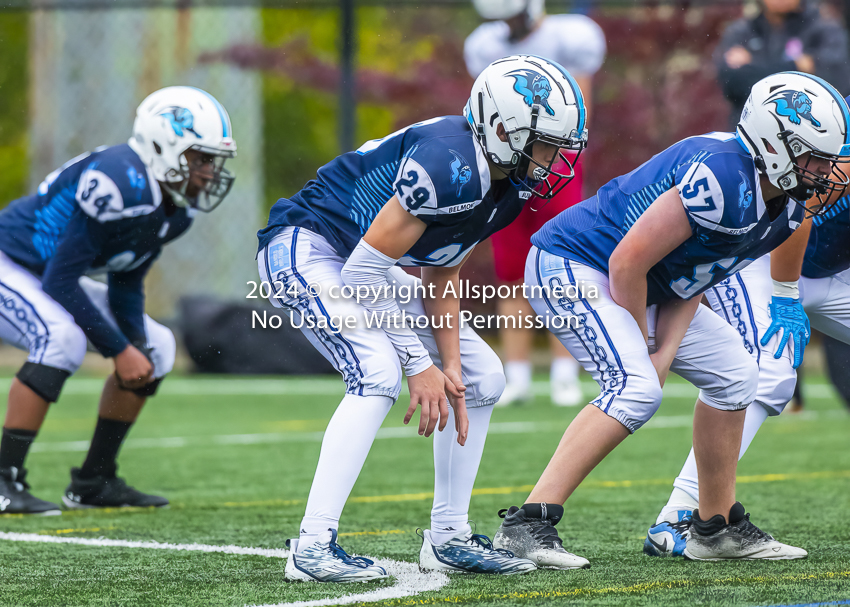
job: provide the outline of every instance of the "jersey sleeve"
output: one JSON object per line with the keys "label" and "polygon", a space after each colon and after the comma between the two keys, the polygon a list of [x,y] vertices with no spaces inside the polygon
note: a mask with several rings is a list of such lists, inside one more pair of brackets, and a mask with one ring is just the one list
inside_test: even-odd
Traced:
{"label": "jersey sleeve", "polygon": [[109,222],[149,214],[157,208],[162,200],[154,194],[159,190],[152,184],[145,168],[127,155],[116,153],[104,153],[93,158],[82,172],[79,179],[76,192],[76,201],[85,214],[101,223]]}
{"label": "jersey sleeve", "polygon": [[555,59],[574,76],[590,76],[596,73],[601,67],[605,59],[607,48],[604,32],[598,24],[590,18],[584,15],[565,15],[548,18],[556,20],[560,34],[558,38],[560,42],[559,56]]}
{"label": "jersey sleeve", "polygon": [[70,221],[55,253],[47,263],[42,278],[42,287],[45,293],[67,310],[95,347],[106,357],[113,357],[122,351],[129,343],[126,337],[109,323],[90,300],[79,283],[79,279],[89,268],[101,250],[104,242],[108,236],[103,225],[78,211]]}
{"label": "jersey sleeve", "polygon": [[148,344],[144,324],[144,279],[162,249],[158,249],[149,256],[144,262],[134,269],[124,272],[110,272],[108,276],[108,297],[109,305],[118,326],[121,331],[128,340],[137,347],[144,346]]}
{"label": "jersey sleeve", "polygon": [[446,140],[439,139],[426,142],[409,151],[402,160],[393,185],[394,192],[401,205],[407,212],[428,224],[436,223],[450,225],[464,218],[481,202],[489,184],[489,170],[485,168],[486,176],[479,167],[486,167],[486,161],[482,164],[478,158],[479,152],[473,145],[471,139],[452,139]]}
{"label": "jersey sleeve", "polygon": [[704,231],[717,232],[732,236],[738,236],[746,233],[755,226],[755,214],[746,212],[754,204],[753,176],[750,169],[739,162],[737,155],[714,155],[697,162],[688,163],[678,168],[675,175],[675,184],[692,228],[693,232]]}

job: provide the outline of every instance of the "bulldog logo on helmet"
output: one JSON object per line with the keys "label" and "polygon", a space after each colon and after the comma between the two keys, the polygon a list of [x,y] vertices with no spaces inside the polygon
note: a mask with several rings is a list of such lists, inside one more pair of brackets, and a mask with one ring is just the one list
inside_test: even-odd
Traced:
{"label": "bulldog logo on helmet", "polygon": [[169,108],[160,115],[169,120],[172,128],[177,136],[183,137],[185,130],[195,135],[199,140],[203,136],[196,132],[193,127],[194,119],[193,114],[186,108],[174,106]]}
{"label": "bulldog logo on helmet", "polygon": [[534,103],[538,103],[543,106],[549,115],[554,116],[555,112],[549,104],[548,99],[551,93],[552,89],[551,85],[547,77],[533,70],[527,69],[523,69],[506,74],[515,78],[514,89],[517,93],[523,96],[524,101],[530,108]]}
{"label": "bulldog logo on helmet", "polygon": [[450,165],[451,173],[451,184],[457,184],[457,196],[460,197],[461,191],[463,186],[470,181],[472,174],[470,166],[463,156],[451,149],[448,151],[453,155],[454,159]]}
{"label": "bulldog logo on helmet", "polygon": [[800,125],[803,118],[807,119],[814,127],[821,127],[821,123],[813,117],[811,113],[812,107],[812,100],[807,94],[801,91],[786,91],[781,93],[779,98],[769,100],[776,104],[776,112],[781,116],[787,117],[793,124]]}

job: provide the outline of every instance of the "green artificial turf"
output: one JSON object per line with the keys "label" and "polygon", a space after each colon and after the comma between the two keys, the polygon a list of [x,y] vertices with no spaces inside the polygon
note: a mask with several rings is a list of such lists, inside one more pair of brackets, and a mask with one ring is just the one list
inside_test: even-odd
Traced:
{"label": "green artificial turf", "polygon": [[[559,528],[566,549],[591,559],[592,569],[566,572],[542,571],[506,578],[454,575],[441,590],[385,601],[383,605],[463,603],[473,605],[782,605],[850,600],[850,417],[821,380],[810,379],[807,414],[768,420],[739,467],[738,495],[756,524],[783,541],[808,549],[808,560],[781,562],[695,563],[642,556],[643,536],[664,503],[689,448],[694,392],[675,379],[654,423],[628,439],[596,469],[570,500]],[[171,508],[157,511],[71,511],[59,517],[0,517],[0,531],[54,536],[282,548],[287,537],[296,536],[320,447],[319,437],[342,393],[342,383],[333,378],[266,379],[170,378],[144,412],[120,458],[120,474],[139,489],[169,497]],[[315,600],[375,590],[379,584],[329,585],[283,583],[283,558],[118,547],[16,542],[0,539],[0,605],[253,605]],[[342,518],[340,543],[351,553],[416,563],[420,542],[414,529],[428,526],[433,476],[431,440],[411,435],[377,440]],[[527,406],[496,410],[470,510],[479,532],[492,536],[498,527],[497,509],[521,504],[577,409],[555,409],[543,395]],[[97,381],[72,378],[59,404],[53,406],[27,465],[34,495],[59,502],[71,465],[80,465],[96,417]],[[396,405],[383,427],[400,427],[405,407]]]}

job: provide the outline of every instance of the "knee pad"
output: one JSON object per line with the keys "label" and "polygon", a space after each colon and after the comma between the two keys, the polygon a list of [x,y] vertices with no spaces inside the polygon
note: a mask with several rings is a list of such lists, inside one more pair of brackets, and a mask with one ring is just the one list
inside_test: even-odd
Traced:
{"label": "knee pad", "polygon": [[[360,361],[359,366],[360,371],[359,386],[357,393],[363,396],[380,395],[389,397],[396,401],[401,391],[401,382],[402,374],[400,364],[397,356],[394,351],[386,354],[376,354]],[[347,379],[353,374],[344,374]]]}
{"label": "knee pad", "polygon": [[764,407],[770,416],[775,416],[780,414],[793,397],[796,383],[796,374],[792,374],[790,377],[776,378],[767,378],[760,375],[758,393],[754,401]]}
{"label": "knee pad", "polygon": [[17,379],[32,390],[43,399],[50,403],[56,402],[58,399],[64,384],[71,373],[65,370],[52,367],[37,363],[33,363],[28,361],[21,368],[16,375]]}
{"label": "knee pad", "polygon": [[483,374],[478,380],[471,393],[467,393],[467,403],[471,406],[491,406],[498,402],[504,391],[506,384],[506,378],[504,372],[499,368],[498,372]]}
{"label": "knee pad", "polygon": [[77,370],[82,363],[87,350],[88,341],[81,328],[74,324],[69,322],[51,328],[48,339],[46,352],[41,360],[47,362],[52,367],[66,370],[71,374]]}
{"label": "knee pad", "polygon": [[632,434],[641,427],[656,413],[662,401],[662,389],[656,375],[646,376],[632,374],[622,379],[625,385],[616,389],[609,388],[591,403],[611,417],[623,424]]}
{"label": "knee pad", "polygon": [[734,371],[725,377],[726,381],[721,387],[710,389],[705,388],[700,391],[699,398],[708,405],[716,409],[734,411],[744,409],[757,398],[759,386],[759,369],[758,364],[754,358],[748,355],[742,355],[740,363]]}
{"label": "knee pad", "polygon": [[150,397],[155,395],[161,382],[166,376],[156,378],[144,386],[140,388],[134,389],[125,388],[119,380],[118,385],[120,389],[131,392],[141,397],[145,398]]}
{"label": "knee pad", "polygon": [[151,361],[155,368],[154,372],[156,377],[163,377],[173,369],[176,357],[176,340],[171,330],[164,326],[150,319],[146,319],[146,330],[148,341],[146,350],[146,354]]}

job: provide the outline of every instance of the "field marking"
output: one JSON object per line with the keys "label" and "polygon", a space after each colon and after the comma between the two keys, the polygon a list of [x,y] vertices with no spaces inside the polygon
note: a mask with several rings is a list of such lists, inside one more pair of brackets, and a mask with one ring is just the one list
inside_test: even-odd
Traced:
{"label": "field marking", "polygon": [[276,558],[287,558],[290,551],[283,549],[271,549],[230,545],[226,546],[209,545],[196,543],[190,544],[178,544],[166,543],[149,540],[141,541],[119,540],[100,538],[62,537],[30,533],[0,532],[0,540],[20,542],[28,542],[62,544],[71,544],[102,547],[115,547],[138,548],[213,553],[261,556]]}
{"label": "field marking", "polygon": [[822,602],[812,603],[789,604],[785,605],[772,605],[767,607],[822,607],[834,605],[846,605],[850,604],[850,599],[846,600],[842,600]]}
{"label": "field marking", "polygon": [[72,533],[79,532],[96,532],[104,530],[112,530],[116,528],[115,526],[106,526],[104,527],[80,528],[59,529],[49,530],[43,530],[38,532],[39,535],[62,534]]}
{"label": "field marking", "polygon": [[[715,584],[743,584],[763,585],[784,582],[815,581],[825,579],[846,578],[850,577],[850,571],[839,571],[814,574],[720,578],[711,580],[695,580],[687,579],[658,582],[641,583],[630,586],[599,588],[577,588],[569,590],[515,592],[500,594],[479,594],[467,596],[454,596],[423,600],[391,601],[386,605],[397,606],[405,606],[449,603],[454,604],[492,599],[505,600],[524,600],[575,597],[585,595],[627,594],[644,593],[659,590],[669,590],[692,587],[703,587]],[[772,607],[808,607],[808,603],[803,605],[771,606]],[[818,605],[843,604],[826,602],[813,604]]]}
{"label": "field marking", "polygon": [[[396,599],[413,596],[422,592],[439,590],[449,582],[448,575],[438,572],[421,573],[417,564],[386,559],[376,559],[375,562],[384,567],[396,581],[391,587],[381,588],[370,592],[345,595],[335,598],[274,604],[263,607],[318,607],[328,605],[338,605]],[[60,537],[30,533],[0,532],[0,540],[19,542],[84,545],[84,546],[138,548],[258,556],[285,559],[289,557],[289,550],[237,546],[233,545],[221,546],[201,544],[176,544],[151,541],[135,541],[100,538]],[[395,529],[385,533],[404,533]]]}
{"label": "field marking", "polygon": [[[323,431],[304,432],[294,431],[292,432],[281,432],[185,437],[131,438],[125,441],[122,449],[149,448],[173,448],[270,444],[301,442],[322,442],[324,435]],[[515,422],[494,422],[489,425],[488,435],[555,433],[562,433],[566,428],[548,421],[519,421]],[[45,442],[35,442],[31,448],[31,452],[86,452],[89,448],[89,440]],[[778,417],[777,423],[789,423],[827,419],[847,419],[848,415],[842,410],[821,411],[806,411],[792,416],[788,415]],[[691,415],[655,415],[642,429],[662,429],[691,427],[693,419]],[[380,428],[375,440],[420,438],[416,427],[403,426]]]}
{"label": "field marking", "polygon": [[395,577],[397,584],[388,588],[380,588],[373,591],[332,598],[271,604],[251,607],[319,607],[376,602],[411,597],[424,592],[440,590],[449,583],[449,577],[443,572],[420,572],[418,564],[384,559],[374,559],[376,564],[383,566],[391,576]]}
{"label": "field marking", "polygon": [[[736,480],[737,484],[751,484],[758,483],[843,478],[850,478],[850,470],[838,470],[834,471],[821,471],[801,473],[778,473],[738,476]],[[586,480],[579,486],[583,488],[623,488],[668,485],[672,487],[673,479],[665,478],[661,479],[612,480]],[[381,503],[432,500],[434,495],[432,491],[416,493],[350,497],[346,503]],[[300,505],[306,503],[305,499],[293,500],[284,500],[270,499],[241,502],[223,502],[222,506],[239,508],[243,507],[286,506]],[[528,493],[533,489],[534,485],[476,488],[472,492],[472,496],[491,495],[509,495],[519,493]]]}
{"label": "field marking", "polygon": [[346,532],[344,533],[338,533],[338,537],[370,536],[380,536],[384,535],[405,534],[410,532],[402,530],[396,529],[392,530],[374,531]]}

